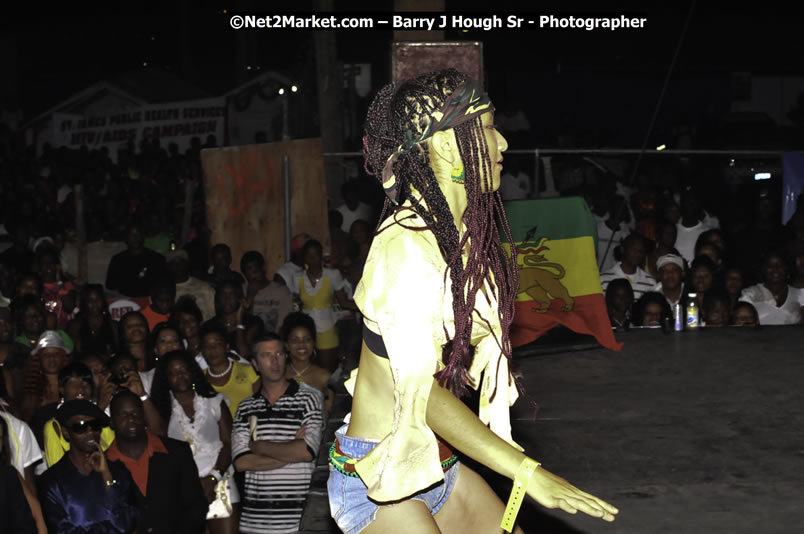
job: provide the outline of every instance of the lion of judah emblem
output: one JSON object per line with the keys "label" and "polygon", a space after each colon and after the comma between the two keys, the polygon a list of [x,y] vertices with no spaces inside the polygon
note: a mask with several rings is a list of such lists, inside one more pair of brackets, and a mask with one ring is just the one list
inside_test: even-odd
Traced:
{"label": "lion of judah emblem", "polygon": [[[562,311],[569,312],[574,308],[574,300],[569,294],[567,289],[560,281],[565,275],[565,269],[558,263],[547,262],[541,253],[549,249],[545,244],[548,238],[542,237],[535,248],[523,248],[517,247],[517,253],[524,254],[523,261],[525,266],[520,268],[519,275],[520,279],[518,295],[524,293],[528,295],[539,306],[532,309],[536,312],[544,313],[549,310],[552,299],[560,299],[563,303]],[[526,236],[524,243],[528,242],[537,228],[533,227]]]}

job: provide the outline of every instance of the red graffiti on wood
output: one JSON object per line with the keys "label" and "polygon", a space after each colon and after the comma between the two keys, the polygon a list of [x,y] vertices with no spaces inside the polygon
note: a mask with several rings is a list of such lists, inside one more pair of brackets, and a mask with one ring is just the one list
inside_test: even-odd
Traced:
{"label": "red graffiti on wood", "polygon": [[[237,217],[245,213],[248,207],[258,198],[258,194],[267,189],[274,182],[274,174],[272,164],[266,156],[252,153],[242,154],[234,168],[228,165],[225,169],[229,179],[224,178],[223,173],[218,173],[216,177],[218,182],[220,195],[223,199],[230,217]],[[259,177],[252,176],[259,160],[263,162],[262,168],[265,169],[265,175],[262,180],[254,180]],[[230,180],[232,184],[231,199],[227,192],[226,182]]]}

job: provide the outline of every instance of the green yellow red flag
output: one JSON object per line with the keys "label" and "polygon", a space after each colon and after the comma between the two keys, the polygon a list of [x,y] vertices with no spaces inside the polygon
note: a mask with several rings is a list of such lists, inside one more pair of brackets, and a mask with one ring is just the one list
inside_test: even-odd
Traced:
{"label": "green yellow red flag", "polygon": [[619,351],[623,344],[614,338],[601,286],[596,259],[597,226],[594,218],[584,200],[580,196],[548,199],[505,201],[505,207],[518,255],[520,285],[515,304],[515,314],[511,330],[512,346],[520,346],[535,340],[557,325],[563,325],[578,333],[593,335],[602,346]]}

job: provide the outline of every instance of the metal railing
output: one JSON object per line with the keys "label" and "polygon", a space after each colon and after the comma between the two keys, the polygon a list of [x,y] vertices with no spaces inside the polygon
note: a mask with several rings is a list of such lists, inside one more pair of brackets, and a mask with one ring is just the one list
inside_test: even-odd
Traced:
{"label": "metal railing", "polygon": [[[642,151],[638,149],[600,148],[591,149],[571,148],[534,148],[530,149],[510,149],[505,152],[506,157],[516,156],[531,159],[527,167],[534,181],[533,198],[559,196],[561,191],[556,187],[556,178],[553,171],[553,158],[574,157],[583,158],[623,181],[628,181],[630,176],[620,174],[593,158],[618,158],[633,159],[638,157]],[[730,174],[740,174],[741,167],[740,162],[751,159],[765,160],[772,163],[764,163],[763,168],[773,167],[779,175],[782,167],[779,161],[784,151],[776,150],[734,150],[720,149],[714,150],[650,149],[641,154],[645,160],[644,165],[651,165],[651,159],[656,158],[680,160],[684,159],[721,158],[730,160],[724,164],[736,169]],[[359,159],[362,167],[362,153],[352,151],[323,153],[326,159]]]}

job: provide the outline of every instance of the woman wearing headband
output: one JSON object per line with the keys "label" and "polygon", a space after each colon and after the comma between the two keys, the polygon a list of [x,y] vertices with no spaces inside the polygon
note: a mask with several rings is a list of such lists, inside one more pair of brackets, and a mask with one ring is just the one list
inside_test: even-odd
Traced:
{"label": "woman wearing headband", "polygon": [[[346,384],[354,397],[350,422],[339,429],[330,452],[331,471],[328,483],[332,515],[344,533],[394,531],[402,524],[410,532],[498,532],[505,507],[479,475],[457,461],[453,448],[520,484],[512,495],[517,502],[526,494],[546,506],[613,520],[618,510],[545,470],[523,454],[510,435],[509,407],[517,397],[516,384],[509,371],[511,347],[508,335],[519,281],[514,257],[504,257],[497,223],[512,242],[498,190],[506,142],[493,125],[493,106],[477,84],[455,70],[428,73],[396,86],[382,88],[369,109],[364,139],[365,169],[370,174],[381,177],[388,199],[354,299],[364,317],[363,344],[358,372]],[[476,417],[460,400],[470,387],[480,393],[479,413]],[[505,528],[511,532],[516,512],[509,508]]]}

